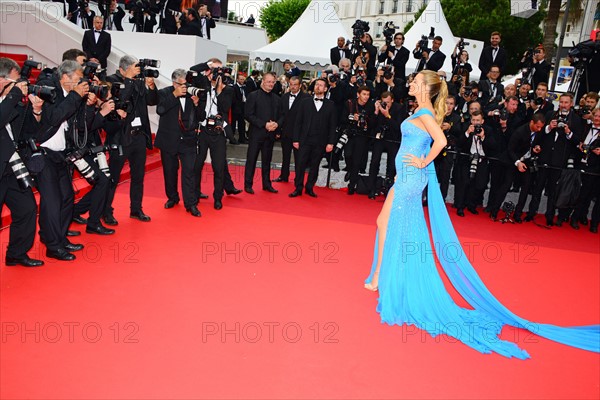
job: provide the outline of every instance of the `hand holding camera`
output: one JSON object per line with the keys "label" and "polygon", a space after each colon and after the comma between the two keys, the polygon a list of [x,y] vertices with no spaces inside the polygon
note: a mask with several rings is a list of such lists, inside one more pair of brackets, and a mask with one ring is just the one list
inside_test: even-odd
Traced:
{"label": "hand holding camera", "polygon": [[115,110],[115,104],[113,100],[109,100],[102,103],[102,104],[99,111],[102,116],[106,116],[107,115],[111,112]]}
{"label": "hand holding camera", "polygon": [[82,80],[72,89],[82,97],[86,96],[89,92],[90,89],[89,84],[86,80]]}

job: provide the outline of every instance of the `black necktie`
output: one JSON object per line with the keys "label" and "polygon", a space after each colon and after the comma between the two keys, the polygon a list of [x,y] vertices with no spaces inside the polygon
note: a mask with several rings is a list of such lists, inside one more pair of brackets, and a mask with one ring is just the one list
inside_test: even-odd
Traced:
{"label": "black necktie", "polygon": [[296,95],[294,94],[290,94],[291,99],[292,98],[296,98]]}
{"label": "black necktie", "polygon": [[101,33],[101,31],[97,30],[93,31],[96,33]]}

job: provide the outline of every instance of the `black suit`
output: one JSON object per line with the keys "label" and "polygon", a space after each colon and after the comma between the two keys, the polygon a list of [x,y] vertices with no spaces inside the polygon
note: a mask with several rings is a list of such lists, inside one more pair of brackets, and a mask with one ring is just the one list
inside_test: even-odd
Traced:
{"label": "black suit", "polygon": [[341,50],[343,53],[343,58],[347,58],[350,59],[351,57],[351,51],[348,49],[341,49],[337,46],[330,49],[330,60],[332,65],[334,65],[338,66],[341,59],[342,58],[340,52]]}
{"label": "black suit", "polygon": [[200,28],[201,35],[199,36],[204,36],[202,32],[202,26],[206,24],[206,37],[209,41],[211,38],[211,29],[215,28],[216,27],[216,23],[214,19],[213,18],[201,17],[199,21],[200,22],[201,30]]}
{"label": "black suit", "polygon": [[321,108],[318,111],[315,104],[319,102],[311,97],[305,97],[299,104],[292,142],[299,143],[298,156],[298,160],[296,164],[295,181],[296,190],[302,191],[304,184],[304,174],[306,167],[310,167],[310,171],[306,184],[306,191],[312,191],[315,184],[318,178],[319,167],[320,161],[327,145],[334,145],[336,138],[336,129],[337,125],[335,104],[331,100],[323,99]]}
{"label": "black suit", "polygon": [[435,52],[430,50],[429,54],[429,58],[426,62],[421,52],[417,51],[413,51],[413,57],[420,60],[417,67],[416,71],[418,72],[425,69],[430,70],[436,72],[442,68],[445,61],[446,55],[439,50]]}
{"label": "black suit", "polygon": [[[199,122],[205,119],[205,103],[200,101],[196,108],[189,94],[184,97],[177,97],[173,96],[174,86],[169,86],[158,91],[158,98],[157,113],[160,117],[155,144],[161,151],[161,157],[163,168],[166,195],[169,200],[179,203],[178,182],[177,172],[181,161],[181,183],[185,209],[198,205],[198,200],[195,189],[194,172],[197,150],[197,136],[196,129]],[[182,110],[181,99],[184,99],[185,109]]]}
{"label": "black suit", "polygon": [[160,33],[176,34],[177,32],[176,20],[171,11],[180,11],[181,7],[181,0],[165,0],[167,1],[162,3],[160,18],[160,26],[161,28]]}
{"label": "black suit", "polygon": [[107,59],[111,52],[111,35],[104,31],[100,32],[97,43],[95,36],[95,32],[93,29],[85,32],[82,41],[82,50],[86,53],[88,58],[95,58],[99,60],[102,68],[107,68]]}
{"label": "black suit", "polygon": [[535,90],[538,84],[542,82],[547,83],[549,82],[549,75],[552,67],[547,61],[543,60],[538,63],[533,63],[532,89]]}
{"label": "black suit", "polygon": [[202,30],[201,25],[199,20],[194,20],[190,22],[188,22],[180,28],[177,32],[178,35],[193,35],[197,36],[202,37]]}
{"label": "black suit", "polygon": [[[24,108],[19,103],[22,97],[22,91],[14,86],[0,105],[0,212],[5,202],[11,213],[11,221],[8,246],[6,256],[17,258],[25,256],[32,246],[34,241],[36,222],[36,203],[30,188],[24,189],[20,188],[14,173],[7,163],[15,152],[15,146],[5,126],[9,123],[13,134],[17,135],[24,117],[33,119],[30,108],[28,115],[24,115]],[[37,121],[24,124],[24,128],[37,126]],[[21,132],[21,137],[25,136]]]}
{"label": "black suit", "polygon": [[598,227],[600,220],[600,175],[600,157],[591,151],[594,148],[600,147],[600,138],[597,131],[591,132],[592,125],[587,125],[583,134],[580,140],[586,145],[590,145],[590,150],[586,155],[579,151],[577,153],[580,166],[584,171],[597,175],[582,174],[582,186],[575,210],[571,219],[580,222],[586,221],[590,204],[593,198],[596,197],[595,205],[593,209],[590,223],[590,227]]}
{"label": "black suit", "polygon": [[[92,29],[93,27],[93,20],[95,16],[95,12],[91,9],[89,14],[85,14],[85,10],[82,11],[81,9],[78,9],[74,11],[73,10],[70,20],[73,23],[79,26],[83,29]],[[78,25],[78,17],[81,13],[82,16],[81,21],[81,25]]]}
{"label": "black suit", "polygon": [[276,133],[267,131],[265,127],[266,123],[270,121],[277,122],[279,110],[278,103],[280,99],[277,95],[271,92],[267,93],[262,88],[247,95],[245,115],[250,124],[249,135],[249,145],[247,153],[247,159],[245,167],[245,178],[244,182],[245,188],[252,188],[255,170],[259,152],[261,155],[261,168],[263,189],[271,187],[270,178],[270,172],[273,147]]}
{"label": "black suit", "polygon": [[479,61],[478,65],[481,72],[480,79],[481,80],[487,79],[487,75],[492,65],[496,65],[500,68],[501,76],[505,71],[507,60],[507,55],[505,49],[499,46],[495,59],[493,57],[493,50],[492,46],[486,46],[482,51]]}
{"label": "black suit", "polygon": [[98,7],[102,16],[105,16],[104,20],[103,29],[109,31],[123,31],[122,20],[126,15],[124,10],[118,5],[113,13],[108,13],[104,5],[103,1],[98,2]]}
{"label": "black suit", "polygon": [[250,93],[257,90],[258,89],[258,85],[256,81],[251,77],[250,77],[246,80],[245,84],[246,92],[246,96]]}
{"label": "black suit", "polygon": [[[394,65],[394,73],[396,77],[404,79],[406,78],[405,66],[408,61],[410,55],[410,51],[406,47],[402,46],[398,51],[395,47],[391,47],[387,49],[385,53],[380,54],[378,60],[381,63],[387,61],[388,65]],[[387,53],[391,51],[395,53],[394,57],[390,58]]]}
{"label": "black suit", "polygon": [[[513,179],[520,178],[521,187],[517,204],[515,208],[514,215],[516,218],[520,218],[532,185],[536,176],[536,172],[531,172],[532,164],[531,157],[536,155],[532,150],[534,142],[537,136],[544,133],[532,133],[528,123],[517,128],[513,133],[509,141],[506,153],[502,157],[505,161],[508,168],[512,168],[513,172]],[[521,161],[525,163],[527,168],[525,172],[521,172],[516,169],[516,165],[517,161]],[[500,194],[504,193],[504,197],[510,188],[510,184],[506,183]]]}
{"label": "black suit", "polygon": [[299,123],[298,114],[301,102],[306,98],[310,97],[306,92],[298,91],[290,109],[289,105],[291,93],[286,93],[281,96],[279,103],[279,120],[277,121],[281,132],[282,162],[281,172],[280,177],[284,180],[288,180],[289,176],[292,151],[294,154],[294,159],[295,165],[298,165],[298,152],[293,146],[293,140],[294,130],[297,124]]}

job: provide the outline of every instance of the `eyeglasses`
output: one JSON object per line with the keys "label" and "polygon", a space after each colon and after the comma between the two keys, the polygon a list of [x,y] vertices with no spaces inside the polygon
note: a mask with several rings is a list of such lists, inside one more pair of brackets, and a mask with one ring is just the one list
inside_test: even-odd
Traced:
{"label": "eyeglasses", "polygon": [[179,86],[187,85],[186,84],[187,82],[180,83],[180,82],[173,81],[173,83]]}

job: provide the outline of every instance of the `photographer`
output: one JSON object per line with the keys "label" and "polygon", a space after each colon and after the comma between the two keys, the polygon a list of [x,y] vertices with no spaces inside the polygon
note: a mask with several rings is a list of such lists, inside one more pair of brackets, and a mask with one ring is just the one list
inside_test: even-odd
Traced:
{"label": "photographer", "polygon": [[407,95],[407,87],[403,78],[396,78],[396,74],[393,66],[387,65],[380,68],[377,73],[375,81],[375,90],[373,94],[374,98],[379,99],[384,92],[391,92],[396,102],[400,103]]}
{"label": "photographer", "polygon": [[455,47],[451,56],[453,75],[461,75],[461,69],[465,70],[469,73],[473,72],[472,71],[472,67],[469,61],[469,53],[463,47],[469,44],[463,41],[465,40],[461,38],[457,43]]}
{"label": "photographer", "polygon": [[77,9],[70,14],[69,20],[81,28],[85,30],[93,28],[93,20],[95,16],[95,11],[91,10],[87,1],[81,0],[77,2]]}
{"label": "photographer", "polygon": [[337,46],[330,49],[330,60],[332,65],[338,65],[341,60],[342,59],[351,57],[351,53],[346,43],[346,39],[343,37],[337,37]]}
{"label": "photographer", "polygon": [[246,84],[245,86],[246,76],[244,73],[238,72],[236,82],[233,86],[234,94],[232,105],[232,133],[238,132],[238,143],[243,144],[247,143],[246,128],[246,122],[244,116],[244,112],[246,100]]}
{"label": "photographer", "polygon": [[156,13],[160,12],[156,5],[152,5],[149,0],[133,0],[126,4],[126,8],[130,13],[129,22],[135,24],[137,32],[143,32],[152,33],[154,27],[157,23],[156,18]]}
{"label": "photographer", "polygon": [[[126,13],[120,5],[118,5],[116,0],[98,0],[98,7],[102,16],[104,17],[104,22],[103,29],[107,31],[123,31],[122,21]],[[107,11],[106,7],[106,3],[108,3],[109,7]]]}
{"label": "photographer", "polygon": [[[345,117],[344,112],[344,103],[348,100],[351,87],[348,83],[350,76],[343,71],[336,73],[333,65],[331,68],[331,73],[328,73],[327,78],[329,84],[329,88],[325,96],[328,99],[332,100],[335,106],[336,118],[336,123],[339,127],[339,122]],[[340,169],[339,164],[341,157],[341,152],[330,152],[325,154],[326,161],[328,162],[321,167],[328,169],[330,164],[332,169],[338,173]],[[335,143],[337,143],[341,135],[340,130],[337,130]],[[346,60],[349,66],[349,60],[343,58],[340,64],[343,64]]]}
{"label": "photographer", "polygon": [[478,101],[479,97],[479,88],[477,82],[471,82],[470,84],[462,87],[460,91],[460,97],[458,97],[457,105],[456,109],[461,117],[462,122],[468,121],[473,110],[472,106],[477,108],[480,111],[482,111],[482,107],[480,102]]}
{"label": "photographer", "polygon": [[[107,175],[108,169],[105,152],[99,130],[105,126],[106,117],[116,109],[108,86],[104,85],[107,96],[103,98],[98,97],[91,90],[87,96],[86,105],[79,110],[77,118],[79,122],[67,139],[69,148],[74,149],[85,156],[81,157],[93,171],[93,181],[91,190],[84,195],[74,206],[72,220],[76,223],[86,225],[86,233],[105,235],[110,235],[115,233],[114,229],[109,229],[102,225],[101,218],[103,216],[110,190],[111,180]],[[86,220],[81,215],[89,211],[89,216]]]}
{"label": "photographer", "polygon": [[[327,80],[320,78],[315,81],[314,86],[313,96],[304,98],[299,101],[295,127],[293,135],[293,146],[298,152],[298,160],[296,164],[295,189],[288,197],[301,197],[303,188],[310,197],[317,197],[313,190],[318,178],[320,160],[325,152],[329,153],[333,151],[336,134],[336,112],[334,103],[324,97],[327,89]],[[304,183],[305,171],[308,166],[310,170],[305,187]]]}
{"label": "photographer", "polygon": [[469,154],[469,156],[462,156],[458,157],[455,167],[457,168],[455,187],[456,192],[455,197],[455,204],[458,216],[464,217],[464,208],[466,208],[473,214],[479,214],[476,208],[486,189],[489,179],[489,166],[486,156],[490,149],[491,141],[486,139],[488,135],[492,135],[493,129],[484,124],[483,114],[479,111],[474,111],[469,122],[464,124],[463,128],[464,134],[460,135],[457,143],[457,147],[460,152]]}
{"label": "photographer", "polygon": [[386,176],[388,180],[393,180],[396,175],[395,163],[395,159],[400,146],[401,135],[400,134],[400,125],[407,116],[401,105],[394,101],[394,95],[390,91],[381,93],[380,100],[375,102],[375,137],[369,170],[369,186],[370,188],[369,199],[375,199],[376,182],[380,167],[381,157],[384,151],[387,155]]}
{"label": "photographer", "polygon": [[542,82],[537,85],[535,93],[535,97],[531,96],[532,97],[530,101],[527,106],[526,118],[530,120],[534,113],[541,113],[544,115],[554,112],[554,106],[552,102],[547,100],[548,92],[548,84]]}
{"label": "photographer", "polygon": [[[583,124],[581,118],[573,111],[573,95],[567,92],[559,97],[559,110],[546,116],[547,124],[542,134],[537,136],[533,145],[539,145],[541,149],[539,156],[539,165],[549,165],[550,168],[543,168],[539,170],[529,207],[528,214],[525,220],[532,221],[537,213],[543,191],[548,197],[547,206],[545,214],[547,227],[554,225],[556,192],[557,184],[563,168],[567,167],[568,160],[574,158],[583,132]],[[557,224],[561,225],[568,217],[569,209],[560,209]]]}
{"label": "photographer", "polygon": [[575,54],[573,54],[573,49],[569,54],[569,59],[572,60],[572,65],[583,70],[577,95],[578,95],[578,99],[584,94],[591,91],[596,93],[600,92],[600,74],[594,71],[600,70],[600,34],[596,34],[595,41],[589,40],[580,43],[575,46]]}
{"label": "photographer", "polygon": [[182,69],[176,69],[171,75],[172,85],[158,91],[158,99],[157,112],[160,118],[155,144],[161,151],[161,158],[163,169],[167,201],[164,206],[167,209],[173,208],[180,200],[178,190],[178,180],[177,173],[181,161],[181,185],[185,209],[193,216],[200,218],[201,214],[197,207],[198,201],[195,188],[194,169],[196,158],[198,138],[196,128],[200,122],[206,119],[206,97],[202,95],[203,101],[197,96],[189,94],[187,88],[186,71]]}
{"label": "photographer", "polygon": [[37,175],[40,198],[40,213],[39,220],[41,241],[45,244],[47,249],[46,253],[47,257],[65,261],[70,261],[76,258],[71,252],[83,249],[83,245],[70,243],[67,238],[67,232],[73,216],[74,194],[71,179],[70,165],[66,163],[67,137],[72,136],[77,124],[76,118],[79,108],[84,107],[89,89],[88,81],[83,79],[83,69],[76,61],[65,61],[58,67],[57,74],[59,80],[57,90],[57,100],[52,104],[45,102],[42,111],[42,127],[36,139],[44,155],[44,166]]}
{"label": "photographer", "polygon": [[216,22],[212,17],[210,12],[208,12],[208,8],[206,4],[201,4],[198,9],[198,12],[200,21],[202,37],[203,37],[209,40],[211,39],[211,35],[210,30],[216,28]]}
{"label": "photographer", "polygon": [[479,84],[480,102],[482,103],[485,112],[491,112],[490,110],[497,109],[499,104],[503,99],[504,86],[502,84],[499,79],[501,73],[500,68],[496,65],[492,65],[487,75],[487,79],[480,80]]}
{"label": "photographer", "polygon": [[359,171],[365,154],[368,150],[369,141],[374,128],[375,112],[374,104],[370,100],[371,91],[367,86],[358,87],[356,99],[346,101],[344,113],[346,117],[344,123],[348,136],[348,142],[344,148],[349,181],[348,188],[348,194],[352,196],[355,192],[359,177]]}
{"label": "photographer", "polygon": [[487,203],[490,210],[490,215],[494,220],[511,186],[513,180],[519,180],[521,187],[517,204],[514,211],[513,218],[515,222],[520,223],[522,222],[521,216],[531,187],[534,183],[538,170],[538,157],[541,150],[541,146],[533,144],[540,133],[544,126],[546,121],[544,115],[540,113],[536,113],[531,118],[529,123],[522,125],[515,130],[511,136],[505,153],[500,156],[509,168],[505,169],[506,174],[503,184],[498,191],[495,204]]}
{"label": "photographer", "polygon": [[206,105],[206,119],[201,122],[199,141],[199,152],[194,169],[195,173],[195,186],[197,197],[202,200],[209,197],[201,192],[202,178],[202,173],[208,150],[210,149],[212,167],[214,176],[214,207],[218,210],[222,209],[223,190],[227,195],[236,195],[243,192],[235,187],[227,166],[226,143],[227,137],[232,142],[233,132],[228,120],[229,112],[233,104],[234,90],[228,83],[232,83],[231,69],[223,67],[222,62],[216,58],[211,58],[208,62],[199,64],[190,68],[193,71],[199,72],[197,87],[205,89]]}
{"label": "photographer", "polygon": [[144,76],[141,72],[140,62],[135,56],[127,55],[121,58],[119,62],[119,70],[114,74],[107,77],[108,81],[115,85],[125,85],[120,94],[120,102],[127,106],[127,116],[124,120],[123,129],[112,138],[112,143],[122,146],[123,154],[121,155],[112,150],[110,160],[110,173],[113,178],[106,209],[104,215],[104,222],[109,225],[117,225],[118,221],[114,217],[112,204],[119,179],[125,161],[129,161],[131,178],[130,193],[130,217],[147,223],[152,219],[142,211],[146,155],[146,149],[153,149],[150,123],[148,113],[148,106],[156,105],[158,100],[158,92],[153,78]]}
{"label": "photographer", "polygon": [[525,77],[532,87],[537,87],[538,84],[543,82],[547,84],[549,80],[549,76],[551,69],[551,64],[545,61],[545,49],[541,45],[533,50],[533,54],[526,52],[521,60],[520,68],[528,71],[522,75],[524,79]]}
{"label": "photographer", "polygon": [[598,233],[598,227],[600,220],[600,175],[600,135],[600,109],[597,108],[592,111],[592,124],[586,126],[583,135],[584,140],[579,144],[577,156],[579,167],[585,171],[596,175],[582,174],[582,186],[575,210],[572,215],[570,225],[575,229],[579,229],[579,224],[588,225],[587,217],[590,204],[594,197],[596,198],[589,229],[593,233]]}
{"label": "photographer", "polygon": [[177,34],[177,23],[178,19],[181,15],[181,0],[162,0],[160,13],[159,20],[160,33],[173,34]]}
{"label": "photographer", "polygon": [[413,52],[413,57],[420,60],[417,67],[416,72],[423,70],[431,70],[436,72],[442,68],[446,57],[446,55],[440,50],[443,40],[441,36],[436,36],[433,40],[431,49],[424,47],[423,40],[418,42]]}
{"label": "photographer", "polygon": [[[192,8],[188,8],[180,17],[176,17],[177,35],[194,35],[202,37],[202,27],[200,22],[200,18],[197,12]],[[179,20],[181,18],[185,18],[185,25]]]}
{"label": "photographer", "polygon": [[507,54],[504,48],[500,47],[501,35],[499,32],[495,31],[491,33],[490,41],[490,45],[483,48],[478,65],[481,72],[480,80],[486,79],[489,71],[493,65],[498,65],[500,72],[504,71],[508,59]]}
{"label": "photographer", "polygon": [[[27,267],[35,267],[43,265],[43,261],[30,258],[27,253],[33,245],[35,235],[37,206],[31,188],[27,187],[31,181],[23,181],[28,176],[22,176],[24,166],[21,156],[17,151],[16,144],[37,129],[41,116],[43,102],[39,98],[29,94],[30,107],[24,108],[19,104],[22,98],[27,95],[27,81],[17,83],[20,77],[20,68],[14,60],[7,58],[0,58],[0,212],[5,202],[10,211],[11,217],[9,240],[5,257],[5,262],[7,266],[21,265]],[[22,126],[28,132],[19,132]]]}
{"label": "photographer", "polygon": [[392,65],[396,76],[404,80],[406,76],[405,68],[409,58],[410,52],[407,48],[403,46],[404,42],[404,34],[399,32],[394,35],[394,46],[392,47],[385,45],[381,47],[378,59],[379,63],[387,63],[387,65]]}
{"label": "photographer", "polygon": [[447,146],[436,158],[434,162],[436,173],[440,187],[442,198],[446,199],[450,182],[451,173],[456,157],[456,153],[450,153],[447,151],[456,151],[456,144],[461,134],[461,117],[455,112],[456,100],[455,96],[449,95],[446,100],[446,113],[441,127],[447,140]]}
{"label": "photographer", "polygon": [[591,125],[593,118],[593,111],[597,108],[600,97],[597,92],[590,92],[584,95],[584,106],[582,107],[580,106],[577,111],[578,113],[584,121],[585,125]]}

